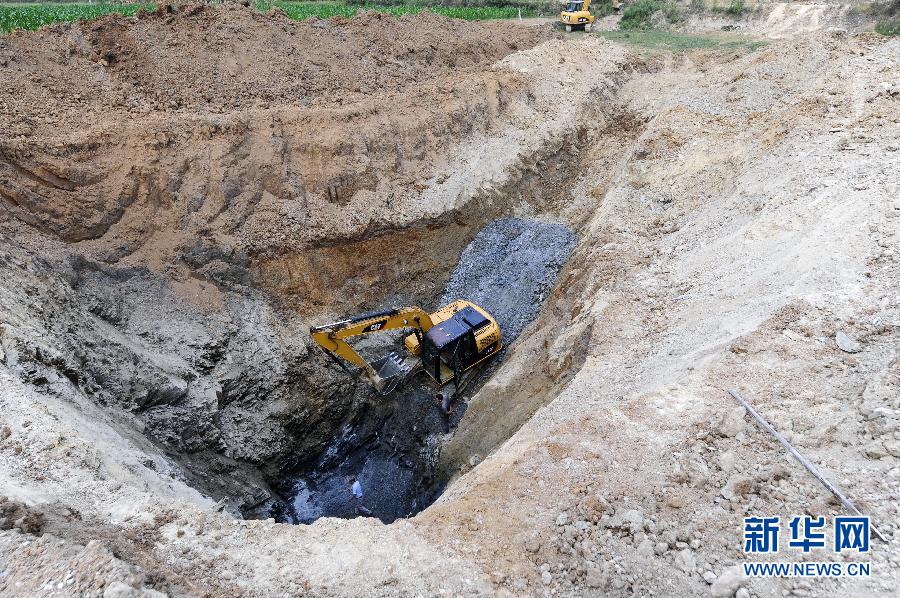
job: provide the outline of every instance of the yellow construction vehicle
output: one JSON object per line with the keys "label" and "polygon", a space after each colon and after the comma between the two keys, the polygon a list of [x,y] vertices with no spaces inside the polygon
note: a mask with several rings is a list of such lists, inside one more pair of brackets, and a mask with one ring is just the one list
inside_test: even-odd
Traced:
{"label": "yellow construction vehicle", "polygon": [[590,31],[596,18],[588,11],[592,0],[561,0],[561,4],[565,5],[560,15],[559,19],[560,23],[564,25],[566,31],[581,30]]}
{"label": "yellow construction vehicle", "polygon": [[[346,320],[310,328],[310,336],[326,353],[348,373],[353,374],[343,361],[348,362],[360,368],[359,375],[369,381],[381,394],[388,394],[409,378],[423,370],[441,387],[454,381],[454,393],[440,391],[439,398],[443,413],[448,413],[454,399],[474,376],[478,366],[499,352],[501,347],[501,332],[496,320],[484,309],[468,301],[457,300],[431,314],[417,307],[407,307],[363,314]],[[357,336],[383,332],[398,329],[412,329],[413,333],[405,337],[404,345],[408,355],[405,359],[393,351],[371,363],[365,360],[345,339]]]}

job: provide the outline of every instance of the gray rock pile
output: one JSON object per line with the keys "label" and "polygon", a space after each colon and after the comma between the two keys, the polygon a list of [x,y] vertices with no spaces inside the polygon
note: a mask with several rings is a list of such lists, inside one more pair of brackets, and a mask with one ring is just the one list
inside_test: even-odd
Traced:
{"label": "gray rock pile", "polygon": [[501,327],[504,345],[512,343],[529,323],[537,317],[543,303],[553,288],[559,272],[575,245],[576,235],[564,225],[517,218],[507,218],[493,221],[483,228],[463,252],[458,265],[448,283],[440,305],[462,298],[467,299],[484,308],[496,318]]}

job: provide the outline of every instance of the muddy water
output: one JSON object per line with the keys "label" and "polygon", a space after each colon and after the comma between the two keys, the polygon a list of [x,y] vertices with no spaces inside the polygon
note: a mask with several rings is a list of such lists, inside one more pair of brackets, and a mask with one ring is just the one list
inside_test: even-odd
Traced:
{"label": "muddy water", "polygon": [[[341,431],[317,460],[297,468],[295,474],[275,485],[286,500],[273,515],[279,520],[296,523],[309,523],[321,517],[341,517],[372,516],[388,522],[417,513],[432,503],[442,492],[443,477],[436,470],[440,447],[458,425],[464,425],[465,397],[475,393],[503,361],[503,352],[467,388],[447,424],[443,421],[433,398],[438,388],[422,373],[388,398],[380,396],[373,390],[367,403]],[[575,235],[565,225],[521,219],[500,219],[486,225],[464,251],[446,286],[443,303],[458,298],[470,299],[488,310],[500,324],[505,345],[509,346],[538,315],[575,243]],[[383,352],[393,348],[387,340]]]}
{"label": "muddy water", "polygon": [[[440,493],[433,473],[444,424],[433,399],[434,387],[421,375],[389,398],[372,393],[370,406],[353,422],[343,428],[340,435],[317,463],[290,481],[287,487],[288,505],[279,518],[295,523],[309,523],[323,516],[349,518],[360,516],[376,517],[387,523],[417,513],[435,500]],[[451,426],[458,423],[465,409],[464,402],[451,416]]]}

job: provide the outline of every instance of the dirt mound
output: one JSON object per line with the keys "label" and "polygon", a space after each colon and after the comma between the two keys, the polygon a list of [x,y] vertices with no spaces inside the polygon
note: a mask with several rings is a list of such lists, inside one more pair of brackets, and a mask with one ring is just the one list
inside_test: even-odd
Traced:
{"label": "dirt mound", "polygon": [[51,26],[36,33],[20,32],[0,38],[0,108],[0,126],[12,137],[61,126],[70,131],[75,124],[107,122],[121,112],[140,117],[150,112],[228,111],[266,106],[341,106],[378,93],[396,92],[452,72],[487,65],[516,50],[531,47],[541,39],[534,31],[492,23],[473,24],[426,13],[395,18],[369,11],[351,19],[293,21],[277,10],[269,14],[235,4],[220,5],[192,4],[177,7],[165,6],[153,13],[141,12],[137,17],[107,16],[92,22]]}
{"label": "dirt mound", "polygon": [[[521,75],[485,68],[504,55],[541,42],[546,32],[491,23],[469,23],[428,14],[398,18],[368,12],[353,19],[293,21],[278,12],[268,16],[241,6],[190,5],[129,18],[112,15],[91,23],[54,26],[35,33],[16,33],[0,39],[0,195],[11,218],[67,242],[88,241],[81,249],[98,261],[148,266],[157,271],[184,271],[183,263],[223,282],[246,268],[248,255],[266,255],[277,262],[259,264],[265,285],[294,288],[297,269],[291,261],[304,243],[333,244],[335,239],[366,236],[432,217],[418,197],[436,167],[451,160],[451,146],[459,139],[484,134],[520,90]],[[348,217],[345,208],[355,198],[356,211]]]}

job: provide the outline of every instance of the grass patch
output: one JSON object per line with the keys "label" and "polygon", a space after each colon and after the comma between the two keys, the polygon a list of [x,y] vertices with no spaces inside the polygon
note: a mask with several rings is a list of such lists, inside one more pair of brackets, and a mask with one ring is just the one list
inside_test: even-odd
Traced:
{"label": "grass patch", "polygon": [[[421,13],[425,10],[448,17],[469,20],[483,20],[516,18],[520,12],[516,6],[459,6],[429,5],[425,3],[407,2],[400,4],[388,4],[361,2],[300,2],[257,0],[256,8],[265,11],[276,5],[294,20],[303,20],[314,16],[323,19],[335,16],[352,17],[360,10],[371,10],[396,16]],[[526,6],[521,9],[522,17],[535,15],[535,10]]]}
{"label": "grass patch", "polygon": [[878,21],[875,26],[875,31],[881,35],[890,36],[900,36],[900,19],[892,19],[890,20],[886,20]]}
{"label": "grass patch", "polygon": [[42,4],[0,5],[0,33],[7,33],[16,29],[35,30],[41,27],[52,23],[94,19],[107,14],[116,13],[131,17],[142,8],[149,10],[155,10],[155,5],[138,3],[126,4],[101,3],[95,4],[71,4]]}
{"label": "grass patch", "polygon": [[730,37],[678,34],[657,30],[641,30],[623,31],[602,31],[597,34],[614,42],[625,43],[650,50],[661,50],[675,52],[682,52],[699,49],[742,50],[754,51],[764,46],[767,42],[740,37]]}

